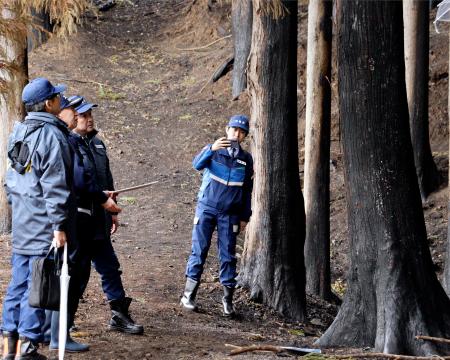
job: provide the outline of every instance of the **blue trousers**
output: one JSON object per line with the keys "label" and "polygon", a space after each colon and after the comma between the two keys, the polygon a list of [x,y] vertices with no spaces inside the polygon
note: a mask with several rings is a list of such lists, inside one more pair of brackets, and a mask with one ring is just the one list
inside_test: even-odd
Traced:
{"label": "blue trousers", "polygon": [[202,275],[203,269],[211,243],[211,239],[214,231],[217,227],[218,239],[218,251],[220,263],[220,281],[222,285],[229,287],[236,287],[236,239],[239,229],[239,216],[230,214],[223,213],[214,208],[201,204],[197,206],[192,235],[192,247],[191,254],[188,260],[186,271],[186,276],[194,280],[199,281]]}
{"label": "blue trousers", "polygon": [[45,314],[43,309],[29,307],[28,300],[31,283],[31,274],[33,261],[42,256],[37,256],[21,255],[13,253],[11,258],[12,272],[11,280],[8,287],[3,301],[2,324],[2,331],[15,332],[36,342],[41,341],[41,328],[45,319]]}
{"label": "blue trousers", "polygon": [[101,277],[102,289],[109,301],[122,299],[125,297],[125,293],[121,279],[121,275],[120,264],[116,255],[110,239],[109,237],[100,239],[98,237],[92,244],[92,262],[94,267]]}
{"label": "blue trousers", "polygon": [[[95,233],[95,218],[78,214],[78,224],[79,248],[81,272],[81,295],[83,294],[89,282],[92,263],[101,277],[103,291],[109,300],[118,300],[125,298],[125,292],[122,284],[121,277],[120,264],[114,251],[110,237],[99,238]],[[90,229],[87,231],[84,229]]]}

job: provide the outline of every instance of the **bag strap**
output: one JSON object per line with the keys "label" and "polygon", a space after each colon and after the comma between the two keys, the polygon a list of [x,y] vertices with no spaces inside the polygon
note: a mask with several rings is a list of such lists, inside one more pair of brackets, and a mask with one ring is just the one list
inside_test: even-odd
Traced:
{"label": "bag strap", "polygon": [[49,249],[45,257],[47,259],[49,258],[53,250],[53,259],[55,263],[55,274],[59,276],[61,272],[61,255],[56,247],[52,244]]}

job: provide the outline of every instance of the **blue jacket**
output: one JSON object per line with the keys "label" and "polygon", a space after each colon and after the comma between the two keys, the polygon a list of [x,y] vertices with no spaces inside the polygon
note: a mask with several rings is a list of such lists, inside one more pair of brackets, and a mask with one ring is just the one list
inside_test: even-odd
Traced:
{"label": "blue jacket", "polygon": [[237,215],[239,215],[240,220],[248,222],[251,215],[251,197],[253,185],[253,160],[251,155],[240,147],[236,157],[233,159],[226,149],[221,149],[217,151],[211,151],[211,144],[207,144],[202,150],[193,160],[193,167],[197,170],[204,170],[202,184],[198,196],[199,204],[210,206],[222,212]]}
{"label": "blue jacket", "polygon": [[[5,186],[8,198],[12,208],[12,245],[14,253],[26,255],[41,255],[47,252],[53,238],[53,230],[68,230],[69,212],[75,206],[72,191],[72,153],[67,138],[69,132],[67,126],[60,120],[51,114],[43,112],[30,112],[22,123],[16,123],[9,138],[8,153],[11,167],[7,170]],[[17,159],[12,154],[15,147],[21,143],[26,144],[30,153],[24,162],[26,168],[24,172],[18,172]]]}

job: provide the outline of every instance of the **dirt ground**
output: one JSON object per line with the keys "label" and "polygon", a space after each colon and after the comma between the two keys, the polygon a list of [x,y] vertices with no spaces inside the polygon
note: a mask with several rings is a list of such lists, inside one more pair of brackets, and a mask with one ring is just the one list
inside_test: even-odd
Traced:
{"label": "dirt ground", "polygon": [[[230,74],[217,83],[206,85],[215,69],[232,51],[230,32],[229,4],[223,1],[211,1],[209,10],[206,0],[119,1],[116,7],[96,17],[88,15],[84,26],[62,48],[55,38],[32,53],[30,59],[30,78],[45,76],[53,81],[68,84],[68,95],[79,94],[100,105],[94,112],[94,118],[108,149],[117,188],[158,180],[154,186],[120,197],[123,212],[120,216],[121,226],[113,239],[123,272],[123,280],[127,295],[134,299],[131,308],[134,319],[145,326],[144,336],[132,336],[108,331],[109,307],[101,289],[98,277],[94,272],[76,320],[78,340],[91,344],[91,350],[85,354],[67,355],[68,359],[227,359],[227,343],[236,345],[263,344],[310,346],[332,321],[337,310],[335,306],[308,296],[308,321],[304,324],[287,322],[268,309],[249,300],[244,289],[237,289],[236,304],[239,315],[236,319],[225,319],[221,312],[221,289],[218,279],[218,263],[215,246],[211,248],[198,298],[201,308],[200,313],[187,313],[181,310],[179,302],[184,283],[184,269],[190,250],[191,227],[201,175],[192,169],[191,162],[194,155],[207,143],[222,135],[228,116],[238,112],[249,113],[245,94],[239,101],[231,101]],[[447,180],[447,136],[448,34],[432,36],[430,98],[431,131],[434,155],[443,176]],[[345,272],[348,268],[344,187],[338,130],[339,124],[334,103],[333,112],[331,214],[333,287],[340,295],[345,289]],[[445,186],[424,204],[430,242],[437,271],[442,271],[447,229],[446,190]],[[303,109],[305,88],[306,38],[306,6],[301,4],[299,46],[299,109]],[[4,294],[9,276],[9,237],[0,242],[0,248],[4,256],[0,258],[0,292]],[[269,359],[278,357],[272,353],[239,355],[238,359]],[[303,129],[304,113],[299,115],[299,128]],[[55,359],[56,355],[44,347],[43,352]],[[243,238],[239,239],[238,251],[242,251]]]}

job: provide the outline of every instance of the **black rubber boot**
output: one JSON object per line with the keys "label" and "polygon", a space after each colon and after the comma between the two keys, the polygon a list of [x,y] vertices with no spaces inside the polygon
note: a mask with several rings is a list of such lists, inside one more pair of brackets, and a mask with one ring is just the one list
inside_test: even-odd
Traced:
{"label": "black rubber boot", "polygon": [[139,335],[144,333],[144,329],[142,325],[135,324],[129,313],[129,308],[132,298],[126,297],[118,300],[112,300],[109,302],[112,313],[112,317],[109,324],[109,328],[112,330],[118,331],[130,334],[135,334]]}
{"label": "black rubber boot", "polygon": [[37,342],[32,341],[32,340],[22,336],[20,336],[19,339],[17,349],[17,354],[15,360],[47,360],[47,357],[37,352],[39,346]]}
{"label": "black rubber boot", "polygon": [[200,282],[187,277],[186,280],[185,289],[182,297],[180,303],[183,307],[185,309],[191,311],[197,311],[198,307],[195,301],[196,296],[199,286]]}
{"label": "black rubber boot", "polygon": [[2,360],[14,360],[17,350],[17,345],[19,336],[18,336],[17,332],[10,332],[4,331],[2,332],[3,340],[3,355]]}
{"label": "black rubber boot", "polygon": [[223,312],[225,316],[230,317],[234,316],[235,312],[233,304],[233,300],[234,288],[233,288],[225,286],[223,287],[224,295],[222,299],[223,307]]}

